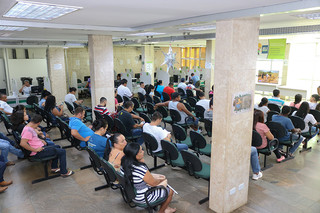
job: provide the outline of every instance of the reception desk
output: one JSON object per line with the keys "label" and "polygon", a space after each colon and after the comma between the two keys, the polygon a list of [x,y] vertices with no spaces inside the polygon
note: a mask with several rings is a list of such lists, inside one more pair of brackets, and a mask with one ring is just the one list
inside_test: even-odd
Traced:
{"label": "reception desk", "polygon": [[[15,106],[20,104],[25,105],[27,105],[26,101],[29,96],[21,95],[17,96],[19,97],[11,96],[7,96],[7,102],[11,107],[15,107]],[[40,101],[40,99],[41,95],[36,95]]]}
{"label": "reception desk", "polygon": [[280,95],[282,96],[286,96],[293,97],[297,94],[301,94],[303,96],[301,97],[307,98],[307,90],[292,88],[286,86],[282,86],[269,84],[265,84],[257,83],[255,87],[256,92],[257,91],[268,92],[273,93],[271,92],[275,89],[279,89],[280,91]]}

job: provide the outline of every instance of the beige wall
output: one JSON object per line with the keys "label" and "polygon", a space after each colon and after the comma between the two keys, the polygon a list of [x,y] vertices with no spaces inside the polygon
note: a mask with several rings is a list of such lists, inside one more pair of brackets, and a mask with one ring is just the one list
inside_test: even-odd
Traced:
{"label": "beige wall", "polygon": [[25,49],[28,49],[29,57],[29,59],[46,59],[46,49],[48,48],[8,48],[8,58],[13,60],[12,49],[16,49],[16,55],[17,59],[26,59],[25,54]]}
{"label": "beige wall", "polygon": [[67,70],[69,77],[71,80],[72,72],[76,72],[77,74],[77,78],[82,80],[83,81],[84,80],[84,76],[89,76],[90,74],[89,59],[88,48],[87,47],[83,48],[69,48],[66,50],[67,54],[66,60],[67,62]]}
{"label": "beige wall", "polygon": [[143,61],[139,60],[139,56],[142,55],[142,47],[124,47],[114,46],[114,51],[113,49],[114,57],[114,69],[116,73],[120,73],[125,72],[125,69],[132,69],[133,73],[137,73],[141,72],[142,66],[142,62]]}

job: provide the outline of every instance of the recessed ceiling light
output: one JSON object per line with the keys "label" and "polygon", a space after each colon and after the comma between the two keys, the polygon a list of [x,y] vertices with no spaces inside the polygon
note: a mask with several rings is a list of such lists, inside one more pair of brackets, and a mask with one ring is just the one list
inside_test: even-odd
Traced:
{"label": "recessed ceiling light", "polygon": [[151,32],[144,32],[140,33],[128,34],[131,36],[149,36],[162,35],[166,33]]}
{"label": "recessed ceiling light", "polygon": [[309,19],[313,20],[320,19],[320,12],[315,13],[303,14],[292,15],[296,17]]}
{"label": "recessed ceiling light", "polygon": [[35,19],[44,20],[51,20],[67,14],[75,11],[81,9],[81,7],[77,7],[61,5],[43,3],[35,2],[23,1],[19,1],[2,17],[13,18]]}
{"label": "recessed ceiling light", "polygon": [[216,25],[207,25],[203,26],[197,26],[193,27],[181,28],[179,30],[194,31],[199,31],[212,30],[216,29]]}
{"label": "recessed ceiling light", "polygon": [[22,31],[27,29],[29,29],[25,27],[21,27],[9,26],[0,26],[0,31]]}

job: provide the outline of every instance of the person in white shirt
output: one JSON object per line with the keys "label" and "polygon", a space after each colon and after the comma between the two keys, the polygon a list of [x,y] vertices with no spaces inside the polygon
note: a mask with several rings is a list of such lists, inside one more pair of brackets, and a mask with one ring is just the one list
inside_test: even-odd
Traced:
{"label": "person in white shirt", "polygon": [[145,86],[144,82],[140,82],[140,88],[139,86],[138,92],[144,95],[145,96],[146,95]]}
{"label": "person in white shirt", "polygon": [[121,85],[117,88],[118,95],[120,95],[123,99],[123,96],[125,96],[129,98],[131,98],[133,95],[129,88],[127,86],[127,81],[126,79],[122,79],[121,81]]}
{"label": "person in white shirt", "polygon": [[70,89],[69,87],[69,92],[65,97],[65,102],[71,103],[72,107],[74,102],[79,105],[81,105],[83,102],[83,100],[77,100],[75,96],[75,94],[77,90],[75,87],[71,87]]}
{"label": "person in white shirt", "polygon": [[10,115],[12,114],[13,110],[13,109],[7,102],[7,95],[3,94],[0,94],[0,110],[2,110],[5,114]]}
{"label": "person in white shirt", "polygon": [[24,83],[22,87],[19,91],[21,93],[23,93],[23,95],[30,95],[31,91],[32,84],[31,86],[29,80],[24,80]]}
{"label": "person in white shirt", "polygon": [[310,100],[309,105],[310,109],[315,110],[318,103],[320,99],[320,96],[317,94],[313,94],[310,98]]}
{"label": "person in white shirt", "polygon": [[178,84],[177,88],[180,88],[184,90],[184,91],[186,95],[187,84],[186,86],[185,79],[183,78],[181,78],[181,82]]}
{"label": "person in white shirt", "polygon": [[[309,107],[309,103],[307,102],[303,102],[299,108],[298,111],[294,111],[292,114],[292,116],[296,116],[300,117],[304,120],[305,124],[305,128],[300,132],[305,133],[309,131],[309,123],[312,123],[311,130],[313,136],[317,135],[319,131],[315,126],[320,124],[320,122],[317,122],[317,121],[312,114],[309,114],[310,109]],[[317,133],[316,131],[317,129]]]}
{"label": "person in white shirt", "polygon": [[268,99],[265,97],[264,97],[260,100],[262,101],[258,104],[259,105],[255,104],[254,108],[259,110],[263,112],[264,116],[264,122],[268,121],[267,120],[267,113],[271,110],[267,107],[268,103]]}
{"label": "person in white shirt", "polygon": [[210,100],[209,100],[205,98],[205,94],[203,92],[199,92],[198,97],[199,95],[200,100],[195,104],[201,106],[205,109],[206,112],[210,107]]}
{"label": "person in white shirt", "polygon": [[[162,114],[156,111],[152,116],[151,119],[151,123],[145,123],[143,127],[143,132],[147,133],[151,135],[156,139],[158,144],[158,148],[153,152],[155,153],[161,151],[162,151],[161,142],[161,140],[165,140],[171,142],[171,134],[167,130],[163,129],[160,127],[159,126],[162,120]],[[189,147],[185,144],[177,144],[178,143],[175,144],[179,151],[182,150],[187,150],[188,148]]]}

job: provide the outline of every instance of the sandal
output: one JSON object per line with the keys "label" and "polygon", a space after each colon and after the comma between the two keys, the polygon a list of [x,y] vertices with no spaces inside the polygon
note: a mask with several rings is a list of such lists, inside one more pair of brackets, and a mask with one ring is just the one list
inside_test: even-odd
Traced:
{"label": "sandal", "polygon": [[74,172],[70,170],[71,171],[69,171],[65,174],[61,174],[62,177],[65,178],[70,176],[74,174]]}
{"label": "sandal", "polygon": [[60,172],[60,168],[56,168],[58,169],[51,169],[51,173],[59,173]]}

